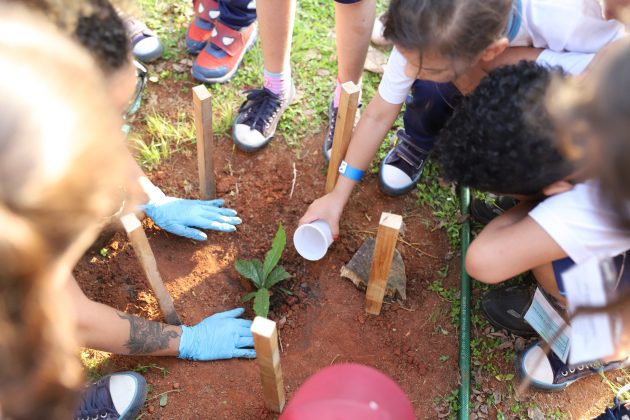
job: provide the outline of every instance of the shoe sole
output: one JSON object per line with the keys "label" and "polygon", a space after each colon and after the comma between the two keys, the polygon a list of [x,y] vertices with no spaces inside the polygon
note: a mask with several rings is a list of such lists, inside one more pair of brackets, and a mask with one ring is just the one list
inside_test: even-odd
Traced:
{"label": "shoe sole", "polygon": [[[232,138],[234,143],[238,149],[245,152],[250,153],[256,152],[264,148],[272,140],[275,133],[276,129],[269,135],[261,145],[257,146],[251,146],[243,143],[237,140],[234,134],[237,123],[236,118],[232,125]],[[287,103],[287,108],[293,103],[297,94],[295,87],[292,84],[292,94]],[[278,123],[282,117],[283,116],[279,116]]]}
{"label": "shoe sole", "polygon": [[239,57],[234,68],[223,76],[216,78],[208,78],[196,72],[195,66],[192,67],[191,72],[192,76],[197,80],[206,83],[224,83],[231,79],[235,75],[241,64],[243,60],[246,53],[252,48],[254,44],[257,39],[258,32],[258,28],[259,27],[255,26],[254,30],[248,42]]}

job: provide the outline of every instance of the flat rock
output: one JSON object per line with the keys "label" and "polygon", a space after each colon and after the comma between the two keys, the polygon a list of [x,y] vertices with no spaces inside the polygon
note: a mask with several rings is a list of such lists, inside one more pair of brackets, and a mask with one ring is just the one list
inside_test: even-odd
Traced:
{"label": "flat rock", "polygon": [[364,69],[370,72],[374,73],[383,74],[387,62],[387,58],[386,54],[382,51],[371,46],[368,49],[367,57],[364,65]]}
{"label": "flat rock", "polygon": [[[365,290],[367,286],[375,244],[375,238],[367,238],[348,263],[341,268],[341,276],[349,279],[358,289]],[[399,251],[395,250],[391,268],[385,293],[385,297],[394,300],[399,297],[402,301],[406,300],[406,281],[405,266]]]}

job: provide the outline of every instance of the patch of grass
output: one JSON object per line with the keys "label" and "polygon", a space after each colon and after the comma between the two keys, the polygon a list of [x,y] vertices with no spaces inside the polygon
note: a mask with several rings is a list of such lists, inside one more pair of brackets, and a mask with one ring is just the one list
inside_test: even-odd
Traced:
{"label": "patch of grass", "polygon": [[164,377],[166,377],[169,373],[168,369],[157,365],[158,364],[152,363],[148,363],[150,364],[144,365],[138,364],[135,368],[131,369],[134,371],[142,374],[146,374],[148,372],[152,369],[159,371],[163,376]]}
{"label": "patch of grass", "polygon": [[451,419],[455,419],[460,408],[459,397],[459,389],[455,388],[450,392],[442,396],[435,397],[434,402],[435,405],[441,409],[439,411],[448,413],[447,418]]}
{"label": "patch of grass", "polygon": [[103,368],[108,364],[111,354],[109,353],[86,348],[82,348],[79,354],[80,360],[86,371],[86,376],[90,382],[95,382],[103,376]]}
{"label": "patch of grass", "polygon": [[452,249],[459,249],[460,241],[460,231],[461,225],[459,220],[460,216],[460,204],[453,185],[445,186],[440,185],[437,167],[430,159],[424,168],[424,172],[418,187],[418,204],[427,206],[432,210],[432,214],[436,217],[438,222],[437,227],[445,230],[449,239],[449,243]]}
{"label": "patch of grass", "polygon": [[195,131],[191,116],[182,112],[178,113],[176,119],[172,121],[154,112],[154,113],[145,117],[145,128],[143,134],[132,132],[130,136],[130,141],[138,152],[137,159],[139,163],[144,169],[151,170],[155,170],[164,159],[168,159],[174,153],[180,151],[184,143],[196,143]]}

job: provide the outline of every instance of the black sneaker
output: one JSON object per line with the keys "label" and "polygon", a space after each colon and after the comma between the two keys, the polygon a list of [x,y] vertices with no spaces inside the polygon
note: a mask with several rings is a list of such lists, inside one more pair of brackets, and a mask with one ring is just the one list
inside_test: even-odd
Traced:
{"label": "black sneaker", "polygon": [[420,179],[429,153],[413,143],[413,139],[403,129],[399,129],[396,134],[398,139],[395,145],[386,156],[381,163],[379,173],[379,185],[384,192],[391,196],[400,196],[412,190]]}
{"label": "black sneaker", "polygon": [[472,197],[470,208],[472,218],[478,222],[485,225],[495,218],[518,204],[518,200],[508,196],[497,196],[487,192],[488,197],[492,200],[488,201]]}
{"label": "black sneaker", "polygon": [[535,289],[535,285],[531,284],[520,283],[520,284],[508,286],[502,286],[492,289],[485,293],[481,300],[481,308],[485,316],[492,326],[498,329],[506,330],[515,335],[523,337],[530,337],[536,334],[535,330],[525,321],[524,317],[530,305]]}
{"label": "black sneaker", "polygon": [[518,372],[521,378],[528,381],[530,387],[543,391],[550,392],[561,391],[574,382],[580,379],[599,373],[623,368],[627,366],[627,360],[621,361],[615,361],[607,363],[596,362],[589,364],[582,364],[574,366],[567,365],[555,355],[551,350],[549,354],[545,354],[541,340],[526,349],[520,357],[517,363]]}
{"label": "black sneaker", "polygon": [[288,106],[293,100],[295,96],[295,90],[292,84],[291,89],[288,99],[283,99],[266,88],[250,90],[246,91],[247,95],[246,101],[240,107],[236,118],[233,124],[233,139],[238,148],[247,152],[254,152],[264,147],[272,139],[281,116]]}
{"label": "black sneaker", "polygon": [[77,420],[99,419],[108,420],[133,420],[138,414],[146,399],[147,391],[147,385],[145,379],[136,372],[119,372],[104,377],[84,390],[81,396],[80,405],[73,418]]}
{"label": "black sneaker", "polygon": [[[333,107],[333,101],[331,101],[329,105],[328,116],[329,122],[328,129],[325,136],[323,146],[323,153],[327,163],[330,159],[332,149],[338,111],[338,107]],[[356,126],[360,118],[360,114],[359,110],[363,104],[359,103],[355,116],[354,125]]]}

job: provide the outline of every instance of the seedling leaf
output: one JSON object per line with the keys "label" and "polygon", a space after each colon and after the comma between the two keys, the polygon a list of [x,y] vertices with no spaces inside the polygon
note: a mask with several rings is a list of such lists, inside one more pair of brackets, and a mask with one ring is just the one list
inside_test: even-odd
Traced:
{"label": "seedling leaf", "polygon": [[266,318],[268,314],[270,302],[269,296],[269,292],[266,288],[262,288],[257,291],[254,299],[254,303],[253,308],[256,315],[261,316]]}
{"label": "seedling leaf", "polygon": [[235,267],[238,272],[243,276],[251,280],[258,288],[262,286],[262,282],[260,276],[260,271],[257,266],[256,261],[260,266],[260,262],[256,260],[237,260],[235,263]]}
{"label": "seedling leaf", "polygon": [[248,293],[242,298],[242,302],[244,302],[244,303],[249,301],[255,297],[257,292],[255,291]]}
{"label": "seedling leaf", "polygon": [[286,236],[285,232],[281,223],[280,223],[274,239],[272,243],[272,247],[267,253],[265,257],[263,268],[263,282],[271,272],[278,262],[285,247],[286,243]]}
{"label": "seedling leaf", "polygon": [[164,407],[167,405],[168,401],[168,394],[164,393],[160,398],[160,399],[159,403],[160,407]]}
{"label": "seedling leaf", "polygon": [[292,276],[281,266],[276,266],[273,270],[269,275],[265,281],[265,287],[269,289],[279,282],[287,279]]}

